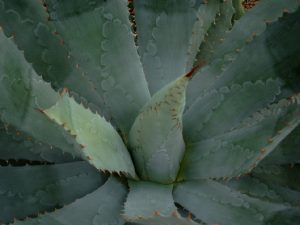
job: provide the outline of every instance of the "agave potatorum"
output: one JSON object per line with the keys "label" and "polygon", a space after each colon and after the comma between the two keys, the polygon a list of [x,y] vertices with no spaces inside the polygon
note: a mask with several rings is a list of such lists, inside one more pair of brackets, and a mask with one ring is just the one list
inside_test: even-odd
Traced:
{"label": "agave potatorum", "polygon": [[299,68],[300,62],[300,13],[298,0],[261,0],[255,7],[244,14],[240,0],[134,0],[134,6],[137,34],[136,42],[131,30],[127,2],[123,0],[0,0],[0,133],[0,223],[20,225],[121,225],[125,224],[170,225],[218,224],[227,225],[265,225],[298,224],[300,215],[299,156],[300,124]]}

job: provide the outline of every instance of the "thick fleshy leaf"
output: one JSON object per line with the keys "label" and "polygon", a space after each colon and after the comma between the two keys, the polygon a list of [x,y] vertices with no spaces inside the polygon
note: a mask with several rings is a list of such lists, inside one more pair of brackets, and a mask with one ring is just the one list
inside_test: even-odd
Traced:
{"label": "thick fleshy leaf", "polygon": [[[206,40],[208,33],[207,33],[210,28],[214,26],[216,18],[217,18],[222,6],[222,2],[217,0],[211,0],[203,3],[206,3],[204,4],[203,4],[198,8],[197,13],[197,17],[196,21],[193,26],[192,30],[192,34],[190,38],[188,47],[188,51],[187,56],[188,54],[187,62],[185,70],[190,70],[194,65],[196,61],[197,63],[196,57],[199,50],[200,45],[204,43]],[[200,62],[203,61],[207,62],[203,59],[199,59]]]}
{"label": "thick fleshy leaf", "polygon": [[130,191],[125,204],[125,208],[124,212],[126,218],[133,220],[137,220],[141,217],[145,218],[154,216],[156,214],[160,214],[165,216],[167,215],[171,215],[174,210],[177,211],[173,201],[172,193],[173,185],[168,185],[158,184],[150,182],[145,182],[141,181],[139,182],[129,181]]}
{"label": "thick fleshy leaf", "polygon": [[125,186],[115,178],[111,176],[105,184],[93,192],[80,199],[79,199],[71,204],[66,206],[51,213],[41,215],[36,218],[32,219],[28,219],[24,221],[16,221],[13,225],[67,225],[82,224],[105,225],[110,224],[119,225],[123,225],[124,223],[123,219],[120,216],[121,211],[123,202],[126,198],[127,190]]}
{"label": "thick fleshy leaf", "polygon": [[[270,1],[266,0],[262,0],[251,10],[248,11],[240,20],[236,21],[234,26],[231,32],[227,36],[222,44],[215,53],[215,57],[226,57],[225,55],[233,57],[233,55],[237,56],[237,49],[240,50],[245,46],[245,44],[257,35],[259,35],[265,31],[267,24],[276,21],[285,12],[293,12],[297,10],[299,6],[299,1],[295,0],[284,0],[286,1],[278,0],[274,0]],[[235,2],[242,2],[239,0],[235,0]],[[234,4],[237,6],[238,3]]]}
{"label": "thick fleshy leaf", "polygon": [[[299,45],[297,44],[299,39],[299,12],[294,13],[298,8],[299,4],[297,0],[293,0],[283,1],[279,0],[269,1],[261,1],[261,2],[238,21],[225,39],[222,45],[213,51],[214,54],[210,57],[215,59],[195,75],[193,81],[189,86],[187,94],[187,109],[200,97],[204,95],[208,90],[217,89],[230,86],[234,84],[241,84],[247,81],[255,82],[258,80],[266,80],[270,78],[276,79],[281,77],[285,82],[289,79],[294,78],[289,82],[289,86],[299,86],[297,67],[299,59]],[[283,18],[277,21],[282,15],[284,10],[292,13],[284,15]],[[265,21],[274,22],[267,26]],[[272,8],[272,10],[267,9]]]}
{"label": "thick fleshy leaf", "polygon": [[68,152],[76,156],[80,154],[79,145],[59,126],[50,121],[41,113],[36,109],[41,108],[47,108],[54,104],[60,96],[52,89],[49,84],[44,82],[33,70],[30,64],[26,62],[21,51],[18,50],[11,39],[6,38],[1,30],[0,31],[0,106],[0,113],[1,121],[7,124],[11,124],[19,130],[36,139],[43,142],[59,148],[64,152]]}
{"label": "thick fleshy leaf", "polygon": [[264,33],[256,38],[240,52],[239,57],[233,61],[215,82],[214,87],[219,87],[225,84],[230,85],[234,83],[241,83],[247,80],[252,82],[259,79],[264,80],[271,78],[275,79],[280,78],[284,83],[284,89],[292,89],[290,95],[300,91],[299,82],[299,52],[300,48],[297,43],[300,37],[300,25],[298,22],[300,18],[300,11],[299,9],[295,12],[290,14],[286,14],[276,22],[269,25]]}
{"label": "thick fleshy leaf", "polygon": [[268,108],[263,110],[259,113],[256,113],[247,119],[237,128],[225,134],[187,145],[187,149],[185,155],[181,168],[179,179],[219,178],[231,178],[248,172],[255,168],[259,162],[272,152],[285,137],[295,129],[300,122],[299,114],[300,112],[300,106],[292,100],[283,100],[276,104],[272,105]]}
{"label": "thick fleshy leaf", "polygon": [[61,150],[55,147],[36,141],[31,137],[9,125],[0,122],[0,159],[5,160],[24,160],[22,159],[33,161],[43,161],[60,163],[65,162],[69,162],[75,160],[71,154],[65,153],[63,154]]}
{"label": "thick fleshy leaf", "polygon": [[68,163],[57,165],[25,166],[23,167],[13,167],[9,166],[5,167],[0,167],[0,205],[1,209],[0,214],[0,222],[5,223],[12,222],[14,218],[23,219],[28,216],[36,215],[43,212],[55,209],[57,207],[61,207],[95,190],[104,183],[105,177],[87,163],[83,162],[77,162],[73,163]]}
{"label": "thick fleshy leaf", "polygon": [[282,142],[262,163],[271,165],[272,164],[291,164],[291,165],[295,164],[300,163],[300,148],[299,150],[300,142],[300,126],[298,126],[290,135],[285,138]]}
{"label": "thick fleshy leaf", "polygon": [[[47,5],[51,20],[52,20],[57,31],[68,47],[71,60],[83,71],[85,76],[91,81],[104,101],[105,104],[101,106],[112,119],[113,123],[120,129],[125,137],[126,137],[131,126],[141,107],[151,98],[148,89],[141,64],[139,59],[130,26],[127,2],[123,0],[97,1],[85,0],[87,1],[51,0],[47,0]],[[80,92],[79,94],[85,94]]]}
{"label": "thick fleshy leaf", "polygon": [[287,203],[294,207],[299,207],[300,203],[300,168],[296,166],[292,167],[288,165],[284,166],[274,165],[264,165],[256,168],[251,174],[251,176],[242,177],[241,179],[229,181],[223,183],[232,188],[250,196],[261,199],[265,199],[269,201],[281,203]]}
{"label": "thick fleshy leaf", "polygon": [[134,1],[134,5],[136,17],[139,51],[144,69],[149,85],[150,92],[154,93],[169,83],[177,78],[182,74],[190,70],[193,65],[193,60],[195,57],[202,39],[206,31],[209,27],[216,15],[219,3],[219,0],[211,0],[208,4],[203,1],[179,0],[169,0],[165,1],[153,0],[143,0],[141,1]]}
{"label": "thick fleshy leaf", "polygon": [[245,12],[245,10],[242,4],[242,2],[245,0],[233,0],[233,4],[235,12],[234,17],[235,20],[237,20],[241,18]]}
{"label": "thick fleshy leaf", "polygon": [[276,213],[289,207],[282,204],[271,203],[266,201],[262,201],[242,194],[214,181],[204,180],[200,181],[186,182],[177,184],[173,193],[175,201],[186,209],[190,211],[199,219],[200,219],[206,223],[210,224],[251,225],[255,224],[258,225],[262,225],[267,219],[272,217]]}
{"label": "thick fleshy leaf", "polygon": [[169,183],[175,180],[179,167],[180,162],[184,152],[185,146],[182,133],[182,114],[185,103],[185,91],[189,78],[186,74],[168,85],[155,94],[149,102],[145,105],[136,119],[130,131],[129,138],[129,143],[134,161],[134,163],[141,178],[148,180],[164,183]]}
{"label": "thick fleshy leaf", "polygon": [[173,188],[173,185],[167,185],[159,184],[148,182],[129,182],[130,191],[125,204],[124,214],[124,218],[128,221],[135,222],[139,224],[154,225],[197,225],[197,223],[189,219],[182,218],[179,214],[173,200],[172,192]]}
{"label": "thick fleshy leaf", "polygon": [[265,166],[266,165],[259,167],[253,171],[253,176],[257,178],[271,187],[269,188],[273,188],[276,193],[281,196],[282,199],[290,203],[295,207],[299,207],[300,201],[300,170],[299,166],[292,166],[288,165],[278,166],[273,165]]}
{"label": "thick fleshy leaf", "polygon": [[[274,190],[269,184],[262,181],[258,179],[251,174],[251,175],[242,177],[238,179],[233,179],[229,181],[227,181],[221,182],[224,184],[235,190],[236,190],[244,194],[248,195],[252,197],[270,201],[274,202],[278,202],[280,203],[285,202],[279,194],[279,193]],[[299,199],[296,195],[294,199]]]}
{"label": "thick fleshy leaf", "polygon": [[[82,73],[70,59],[69,54],[69,50],[54,28],[52,22],[49,21],[49,16],[46,11],[46,9],[43,5],[42,1],[30,0],[0,0],[0,23],[3,28],[5,33],[8,37],[13,36],[18,48],[24,51],[24,55],[27,61],[31,63],[38,75],[42,76],[44,80],[48,81],[56,90],[62,88],[67,87],[73,92],[74,91],[81,94],[81,98],[77,99],[83,101],[83,97],[88,101],[90,106],[103,106],[104,104],[102,98],[96,91],[94,86]],[[95,107],[99,112],[101,107]],[[26,34],[26,38],[24,38],[24,34]]]}
{"label": "thick fleshy leaf", "polygon": [[199,97],[189,109],[184,113],[184,130],[185,140],[190,143],[217,136],[234,129],[237,126],[246,118],[249,116],[265,107],[274,101],[276,96],[280,93],[280,86],[283,84],[278,80],[274,80],[270,79],[266,81],[258,81],[254,83],[250,82],[246,82],[241,85],[233,85],[229,88],[222,88],[219,90],[215,90],[211,91],[204,96]]}
{"label": "thick fleshy leaf", "polygon": [[222,43],[222,42],[229,31],[232,27],[232,17],[234,13],[234,9],[233,7],[232,0],[225,0],[227,1],[223,1],[220,5],[220,11],[217,15],[215,20],[208,30],[206,34],[206,36],[204,40],[201,44],[199,52],[197,56],[197,61],[204,61],[207,63],[211,62],[213,59],[212,55],[213,56],[215,49],[217,49]]}
{"label": "thick fleshy leaf", "polygon": [[82,146],[82,153],[85,159],[86,159],[98,169],[111,172],[123,173],[128,174],[132,177],[136,176],[134,167],[129,154],[121,138],[111,124],[105,120],[105,118],[93,113],[89,109],[85,109],[82,105],[77,104],[74,99],[70,97],[65,91],[55,105],[43,111],[48,117],[64,127],[72,135],[76,137],[76,141]]}
{"label": "thick fleshy leaf", "polygon": [[284,210],[277,214],[266,222],[266,225],[283,225],[281,224],[290,225],[298,225],[298,224],[300,220],[300,209],[296,208],[294,208],[292,209]]}
{"label": "thick fleshy leaf", "polygon": [[[298,21],[300,17],[300,9],[296,13],[286,15],[277,22],[269,26],[266,32],[260,36],[250,44],[241,52],[240,57],[236,60],[217,78],[212,74],[199,74],[195,77],[188,90],[201,90],[192,102],[187,98],[188,109],[186,111],[187,116],[184,116],[188,122],[184,123],[185,138],[188,140],[191,134],[191,140],[210,138],[219,132],[223,132],[227,129],[233,129],[247,114],[258,110],[266,104],[279,99],[287,95],[300,90],[297,86],[299,82],[298,70],[299,50],[297,43],[300,36],[298,31],[300,28]],[[233,100],[242,96],[237,95],[227,102],[219,92],[223,90],[227,90],[228,85],[232,87],[251,83],[256,83],[257,89],[262,81],[269,87],[265,89],[261,89],[260,93],[264,93],[265,99],[260,96],[254,97],[256,93],[253,88],[254,94],[249,92],[250,96],[244,95],[243,100],[238,100],[236,104],[232,105],[229,102],[233,103]],[[276,81],[280,80],[280,92],[276,91],[276,84],[272,79]],[[236,111],[239,105],[246,104],[252,102],[249,106]],[[207,70],[211,72],[215,69],[212,64]],[[200,122],[195,125],[191,124],[192,119]],[[191,132],[199,128],[200,132]],[[221,116],[215,119],[214,114]],[[243,115],[243,109],[247,109]],[[218,110],[224,109],[223,113]],[[202,75],[202,81],[199,76]],[[198,83],[198,86],[192,86]],[[272,98],[272,89],[274,94]],[[251,89],[251,85],[247,88]]]}

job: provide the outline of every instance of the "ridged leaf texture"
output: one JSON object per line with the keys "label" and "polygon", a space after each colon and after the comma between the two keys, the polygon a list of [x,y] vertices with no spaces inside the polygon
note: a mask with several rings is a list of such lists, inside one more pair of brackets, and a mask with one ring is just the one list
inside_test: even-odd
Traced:
{"label": "ridged leaf texture", "polygon": [[300,53],[300,0],[259,0],[253,9],[244,9],[242,0],[71,0],[0,0],[0,224],[31,225],[224,225],[299,225],[300,185],[299,181],[300,145]]}
{"label": "ridged leaf texture", "polygon": [[77,141],[82,147],[82,156],[98,169],[111,172],[115,172],[119,173],[122,172],[128,174],[133,177],[135,177],[135,171],[129,154],[121,138],[109,122],[106,121],[105,118],[93,113],[77,103],[65,92],[63,92],[61,97],[57,103],[52,107],[42,111],[44,113],[52,120],[61,125],[75,137]]}

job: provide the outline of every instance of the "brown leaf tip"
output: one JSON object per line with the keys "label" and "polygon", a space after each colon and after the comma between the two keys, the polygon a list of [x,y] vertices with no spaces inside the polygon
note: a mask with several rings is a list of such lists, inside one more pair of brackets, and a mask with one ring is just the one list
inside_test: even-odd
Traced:
{"label": "brown leaf tip", "polygon": [[39,112],[44,114],[45,113],[43,109],[38,108],[34,108],[35,110]]}
{"label": "brown leaf tip", "polygon": [[195,73],[196,72],[205,65],[205,62],[204,61],[200,61],[197,65],[192,68],[189,72],[185,74],[185,77],[192,78]]}
{"label": "brown leaf tip", "polygon": [[284,8],[283,11],[285,13],[289,13],[289,10],[286,8]]}

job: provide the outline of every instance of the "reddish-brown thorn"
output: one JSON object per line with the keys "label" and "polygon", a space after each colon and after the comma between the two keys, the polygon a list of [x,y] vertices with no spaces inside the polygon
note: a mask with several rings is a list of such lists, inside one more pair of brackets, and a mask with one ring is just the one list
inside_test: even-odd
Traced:
{"label": "reddish-brown thorn", "polygon": [[284,8],[283,11],[285,13],[289,13],[289,10],[286,8]]}
{"label": "reddish-brown thorn", "polygon": [[62,96],[67,93],[69,93],[69,89],[66,87],[65,86],[60,94]]}
{"label": "reddish-brown thorn", "polygon": [[160,212],[158,211],[154,211],[154,215],[156,216],[160,216]]}
{"label": "reddish-brown thorn", "polygon": [[44,114],[45,113],[43,109],[38,108],[34,108],[35,110],[39,112]]}

